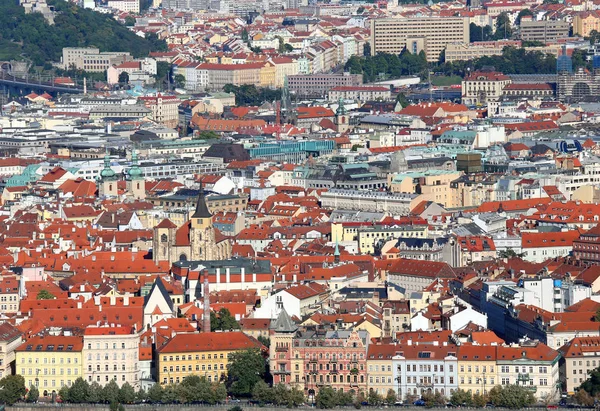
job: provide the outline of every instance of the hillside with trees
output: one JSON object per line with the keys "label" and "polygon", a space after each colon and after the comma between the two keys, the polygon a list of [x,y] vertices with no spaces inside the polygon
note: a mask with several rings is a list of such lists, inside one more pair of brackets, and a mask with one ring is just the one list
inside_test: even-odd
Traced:
{"label": "hillside with trees", "polygon": [[137,35],[111,17],[91,10],[81,8],[64,0],[48,0],[49,5],[54,6],[56,13],[54,25],[49,25],[40,13],[25,14],[24,9],[15,1],[6,1],[0,2],[0,59],[6,60],[13,59],[28,59],[35,65],[48,67],[49,63],[60,61],[63,47],[96,47],[103,51],[129,51],[136,57],[145,56],[151,51],[166,50],[166,43],[153,35],[143,38]]}

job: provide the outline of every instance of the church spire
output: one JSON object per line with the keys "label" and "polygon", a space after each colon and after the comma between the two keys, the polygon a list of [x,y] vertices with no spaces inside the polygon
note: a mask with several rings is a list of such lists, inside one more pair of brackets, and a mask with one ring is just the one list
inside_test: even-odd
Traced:
{"label": "church spire", "polygon": [[336,239],[334,254],[334,261],[336,264],[340,262],[340,253],[337,238]]}
{"label": "church spire", "polygon": [[206,199],[203,187],[201,185],[194,214],[190,218],[199,219],[212,218],[212,214],[210,212],[206,203]]}

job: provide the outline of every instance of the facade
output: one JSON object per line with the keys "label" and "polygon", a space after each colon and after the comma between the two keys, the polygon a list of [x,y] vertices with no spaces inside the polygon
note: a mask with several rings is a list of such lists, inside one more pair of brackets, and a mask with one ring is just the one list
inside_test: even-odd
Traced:
{"label": "facade", "polygon": [[153,120],[167,127],[173,128],[177,127],[179,116],[178,106],[181,102],[176,96],[167,96],[158,94],[160,95],[149,97],[140,97],[140,101],[151,111],[151,116]]}
{"label": "facade", "polygon": [[576,390],[588,377],[589,373],[597,368],[600,364],[600,337],[575,337],[559,349],[562,357],[560,361],[560,374],[564,377],[562,383],[562,389],[570,395],[574,394]]}
{"label": "facade", "polygon": [[566,72],[561,72],[558,74],[557,91],[557,97],[562,101],[579,101],[589,96],[596,95],[600,92],[600,74],[597,69],[592,72],[580,67],[574,73]]}
{"label": "facade", "polygon": [[504,88],[511,83],[510,78],[503,74],[495,72],[473,72],[466,77],[462,82],[461,86],[462,92],[462,100],[463,104],[469,105],[486,104],[490,102],[498,101],[502,97]]}
{"label": "facade", "polygon": [[573,254],[576,259],[583,262],[596,265],[600,263],[600,226],[596,226],[581,234],[579,238],[574,240],[572,246]]}
{"label": "facade", "polygon": [[262,347],[259,342],[241,332],[204,332],[197,334],[178,334],[158,350],[157,355],[158,360],[157,367],[157,382],[163,385],[181,382],[186,376],[194,374],[206,377],[208,381],[215,382],[226,380],[228,362],[231,354],[237,351]]}
{"label": "facade", "polygon": [[521,22],[519,31],[521,40],[526,41],[537,41],[545,43],[554,42],[559,39],[568,37],[570,28],[571,27],[570,22],[558,20],[541,20],[539,21],[523,20]]}
{"label": "facade", "polygon": [[446,46],[445,53],[445,62],[466,61],[473,60],[480,57],[489,56],[501,56],[504,48],[508,46],[520,47],[521,43],[520,41],[508,40],[499,40],[501,41],[478,42],[469,43],[459,42],[451,43]]}
{"label": "facade", "polygon": [[353,87],[362,86],[363,83],[361,75],[345,73],[343,74],[301,74],[288,76],[288,87],[290,92],[294,93],[299,97],[324,97],[332,89],[338,87]]}
{"label": "facade", "polygon": [[371,36],[370,40],[372,53],[374,55],[380,52],[398,54],[405,48],[410,52],[414,54],[424,51],[429,62],[435,62],[439,60],[440,53],[451,43],[469,43],[469,19],[461,17],[413,17],[411,18],[384,18],[371,20]]}
{"label": "facade", "polygon": [[[131,60],[131,55],[127,52],[101,52],[96,48],[63,48],[62,64],[65,69],[69,69],[73,68],[90,72],[104,72],[114,65],[119,65],[126,61]],[[139,11],[139,4],[138,6],[138,13]]]}
{"label": "facade", "polygon": [[391,96],[391,90],[387,87],[361,86],[354,87],[348,86],[346,87],[342,86],[333,88],[328,93],[330,101],[337,101],[341,99],[346,100],[355,100],[363,102],[370,100],[389,100]]}
{"label": "facade", "polygon": [[497,346],[486,346],[470,344],[462,344],[458,349],[458,380],[459,388],[474,394],[487,394],[489,390],[500,383],[497,377],[497,369],[496,365],[497,357]]}
{"label": "facade", "polygon": [[108,0],[107,5],[108,7],[124,12],[129,13],[133,13],[138,14],[140,11],[140,0]]}
{"label": "facade", "polygon": [[132,327],[122,326],[111,326],[105,325],[97,327],[89,327],[84,331],[83,345],[84,379],[90,383],[95,382],[103,386],[113,379],[120,387],[126,382],[136,389],[140,386],[138,366],[140,337]]}
{"label": "facade", "polygon": [[46,396],[57,393],[64,386],[71,386],[77,378],[83,377],[83,358],[82,354],[83,344],[83,338],[74,336],[39,335],[29,339],[16,349],[16,372],[24,377],[26,388],[35,385],[38,389],[41,395]]}
{"label": "facade", "polygon": [[326,208],[352,210],[371,211],[388,212],[394,215],[408,215],[410,211],[416,205],[415,198],[418,196],[408,193],[396,193],[392,194],[385,192],[345,189],[333,188],[321,193],[321,197],[322,206]]}
{"label": "facade", "polygon": [[600,15],[596,9],[591,11],[583,12],[578,13],[573,16],[573,34],[584,37],[588,37],[592,31],[600,31]]}
{"label": "facade", "polygon": [[23,340],[22,333],[15,327],[7,322],[0,324],[0,378],[10,375],[15,374],[15,362],[16,354],[15,350],[22,344]]}
{"label": "facade", "polygon": [[396,353],[398,347],[394,344],[387,344],[375,345],[373,344],[369,346],[367,356],[368,378],[368,391],[373,391],[384,397],[385,397],[390,389],[395,391],[399,400],[404,398],[397,393],[398,387],[397,380],[394,380],[394,372],[392,368],[392,359]]}

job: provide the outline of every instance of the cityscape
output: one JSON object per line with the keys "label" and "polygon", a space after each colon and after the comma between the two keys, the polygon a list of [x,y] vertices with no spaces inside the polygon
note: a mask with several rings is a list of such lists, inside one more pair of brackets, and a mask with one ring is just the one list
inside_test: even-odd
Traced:
{"label": "cityscape", "polygon": [[251,407],[332,409],[338,407],[598,408],[600,401],[600,1],[594,0],[11,0],[0,3],[0,406],[126,409],[139,404],[213,406],[230,411]]}

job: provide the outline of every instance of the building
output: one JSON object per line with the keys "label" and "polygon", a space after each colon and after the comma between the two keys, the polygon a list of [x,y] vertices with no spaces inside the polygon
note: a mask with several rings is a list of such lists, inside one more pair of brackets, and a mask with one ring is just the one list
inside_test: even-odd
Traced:
{"label": "building", "polygon": [[179,120],[179,112],[178,108],[181,101],[175,96],[170,96],[158,94],[157,96],[152,96],[140,97],[139,99],[151,112],[151,116],[154,121],[170,128],[176,128]]}
{"label": "building", "polygon": [[110,325],[106,324],[102,326],[88,327],[84,331],[83,344],[84,378],[89,383],[96,382],[102,386],[113,380],[120,386],[126,383],[137,389],[139,385],[139,371],[138,366],[140,337],[131,326]]}
{"label": "building", "polygon": [[55,394],[65,385],[70,387],[77,378],[83,377],[83,337],[64,335],[39,335],[31,338],[19,346],[16,350],[16,372],[24,377],[26,388],[35,385],[43,396]]}
{"label": "building", "polygon": [[[276,83],[276,68],[272,63],[266,62],[261,63],[226,64],[206,63],[197,66],[197,70],[205,73],[206,85],[202,80],[199,83],[200,88],[205,88],[211,90],[221,90],[227,84],[232,84],[236,86],[247,84],[253,84],[262,87],[274,87]],[[199,74],[201,78],[204,75]]]}
{"label": "building", "polygon": [[212,214],[208,208],[203,189],[201,189],[196,204],[195,212],[190,217],[188,221],[178,228],[174,223],[167,219],[164,220],[154,228],[153,247],[154,261],[167,261],[171,263],[178,261],[225,260],[231,258],[231,242],[214,228]]}
{"label": "building", "polygon": [[494,387],[499,384],[496,364],[498,347],[490,345],[477,345],[476,344],[461,344],[458,348],[458,383],[460,389],[471,392],[473,394],[486,394]]}
{"label": "building", "polygon": [[66,69],[76,69],[91,72],[104,72],[114,65],[119,65],[126,61],[131,60],[131,55],[127,52],[101,52],[96,48],[66,47],[68,48],[63,48],[62,66]]}
{"label": "building", "polygon": [[569,37],[570,23],[566,21],[556,20],[543,20],[537,21],[522,19],[520,23],[519,34],[522,41],[537,41],[545,43],[555,42],[559,39]]}
{"label": "building", "polygon": [[389,87],[363,86],[358,86],[354,87],[350,86],[341,86],[339,87],[335,87],[330,90],[328,94],[330,101],[337,101],[341,99],[346,100],[355,100],[363,102],[370,100],[389,100],[391,96],[391,91]]}
{"label": "building", "polygon": [[600,225],[597,225],[581,234],[579,238],[574,240],[572,244],[573,256],[578,260],[588,264],[592,264],[596,265],[600,264]]}
{"label": "building", "polygon": [[560,101],[570,101],[572,102],[579,101],[589,96],[596,96],[600,91],[600,73],[596,70],[591,72],[586,69],[579,67],[574,73],[570,73],[567,71],[563,71],[558,74],[557,89],[557,95]]}
{"label": "building", "polygon": [[462,94],[462,103],[468,105],[484,105],[490,102],[498,101],[502,97],[504,88],[511,83],[511,79],[507,76],[501,73],[493,72],[474,72],[465,77],[461,84]]}
{"label": "building", "polygon": [[[368,348],[367,358],[368,376],[368,391],[372,390],[384,397],[385,397],[390,389],[396,392],[398,388],[397,380],[394,380],[394,373],[392,367],[392,359],[398,350],[398,347],[394,344],[371,344]],[[403,396],[396,393],[399,400],[403,400]]]}
{"label": "building", "polygon": [[341,74],[301,74],[288,76],[288,87],[290,92],[295,94],[299,97],[325,97],[330,90],[337,87],[352,87],[363,86],[362,75],[354,74],[345,73]]}
{"label": "building", "polygon": [[464,44],[469,42],[469,18],[457,17],[412,17],[408,18],[383,18],[371,20],[371,35],[370,42],[373,55],[381,52],[385,53],[398,54],[405,48],[411,53],[417,54],[424,50],[429,62],[437,62],[441,53],[448,44],[459,42]]}
{"label": "building", "polygon": [[513,40],[501,40],[497,41],[476,42],[470,43],[458,42],[447,44],[445,51],[445,62],[468,61],[487,56],[501,56],[504,48],[508,46],[517,47],[521,47],[521,42]]}
{"label": "building", "polygon": [[140,10],[140,0],[108,0],[107,5],[110,8],[124,12],[129,13],[139,14]]}
{"label": "building", "polygon": [[419,292],[432,283],[435,279],[451,279],[456,277],[454,271],[447,263],[442,262],[415,260],[398,258],[389,269],[387,275],[387,280],[391,283],[404,288],[407,292]]}
{"label": "building", "polygon": [[406,193],[391,193],[376,191],[332,188],[322,193],[320,199],[323,208],[365,211],[375,211],[392,213],[394,215],[408,215],[410,211],[418,203],[415,202],[416,194]]}
{"label": "building", "polygon": [[564,376],[562,383],[562,389],[570,395],[573,395],[578,387],[587,379],[589,374],[600,366],[600,337],[575,337],[558,350],[562,357],[560,361],[560,375]]}
{"label": "building", "polygon": [[16,363],[15,362],[16,354],[15,350],[22,344],[23,340],[22,333],[14,326],[7,322],[0,324],[0,378],[14,374],[16,369],[15,367]]}
{"label": "building", "polygon": [[573,35],[585,37],[588,37],[592,31],[600,31],[600,13],[596,10],[591,10],[593,11],[580,12],[574,15],[572,23],[573,29]]}
{"label": "building", "polygon": [[227,374],[227,367],[231,353],[252,348],[261,348],[262,346],[257,340],[240,332],[234,331],[232,332],[207,332],[191,334],[178,334],[157,350],[157,382],[163,385],[179,383],[187,376],[191,374],[203,376],[212,382],[225,381]]}

